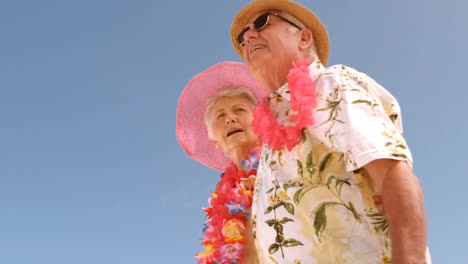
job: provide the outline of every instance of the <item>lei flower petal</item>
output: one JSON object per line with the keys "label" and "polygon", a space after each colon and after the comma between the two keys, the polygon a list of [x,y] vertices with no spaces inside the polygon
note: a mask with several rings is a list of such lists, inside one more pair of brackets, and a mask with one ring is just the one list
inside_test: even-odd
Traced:
{"label": "lei flower petal", "polygon": [[220,248],[221,254],[221,262],[219,263],[229,263],[229,264],[233,263],[237,263],[241,258],[241,254],[243,246],[241,243],[235,243],[233,244],[228,244],[224,245]]}
{"label": "lei flower petal", "polygon": [[307,61],[299,61],[294,63],[294,67],[290,71],[288,75],[288,84],[291,97],[290,106],[293,111],[288,117],[288,122],[295,125],[289,126],[280,125],[270,110],[269,104],[267,98],[263,102],[255,108],[254,113],[253,129],[269,147],[279,151],[284,147],[289,151],[300,142],[302,134],[302,129],[315,123],[313,112],[317,106],[316,95],[316,83],[311,79],[308,66],[311,63]]}
{"label": "lei flower petal", "polygon": [[241,161],[241,165],[245,168],[243,169],[248,172],[252,170],[256,170],[258,168],[260,156],[259,151],[255,150],[251,152],[249,160],[245,160]]}
{"label": "lei flower petal", "polygon": [[242,162],[245,170],[237,170],[234,164],[230,164],[223,173],[215,191],[209,199],[209,208],[202,209],[207,215],[207,220],[203,228],[203,234],[202,243],[204,247],[204,251],[194,255],[198,260],[198,264],[219,264],[223,263],[236,264],[243,258],[242,251],[246,242],[243,233],[245,229],[245,222],[249,214],[247,209],[250,209],[252,204],[253,190],[248,186],[244,186],[242,182],[256,176],[256,170],[258,166],[260,154],[258,149],[256,149],[250,153],[250,159]]}

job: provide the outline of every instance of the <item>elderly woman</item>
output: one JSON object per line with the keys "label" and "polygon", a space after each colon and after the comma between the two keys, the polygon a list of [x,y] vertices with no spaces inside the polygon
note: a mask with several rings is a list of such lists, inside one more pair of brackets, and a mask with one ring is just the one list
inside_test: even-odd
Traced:
{"label": "elderly woman", "polygon": [[257,149],[259,138],[252,130],[253,110],[259,100],[267,94],[250,75],[244,64],[235,62],[223,62],[212,67],[193,78],[185,88],[180,97],[177,114],[177,125],[176,132],[179,143],[190,157],[207,166],[217,170],[224,170],[215,191],[209,201],[210,207],[203,210],[207,213],[207,220],[204,230],[204,236],[202,240],[205,251],[196,255],[200,263],[258,263],[258,259],[253,242],[252,222],[250,211],[259,153]]}

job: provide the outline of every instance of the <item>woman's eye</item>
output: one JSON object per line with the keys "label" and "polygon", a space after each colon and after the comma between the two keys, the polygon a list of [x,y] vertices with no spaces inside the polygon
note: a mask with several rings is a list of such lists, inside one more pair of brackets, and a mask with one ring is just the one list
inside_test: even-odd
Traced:
{"label": "woman's eye", "polygon": [[218,120],[225,116],[224,112],[223,114],[218,114],[216,117],[217,121]]}

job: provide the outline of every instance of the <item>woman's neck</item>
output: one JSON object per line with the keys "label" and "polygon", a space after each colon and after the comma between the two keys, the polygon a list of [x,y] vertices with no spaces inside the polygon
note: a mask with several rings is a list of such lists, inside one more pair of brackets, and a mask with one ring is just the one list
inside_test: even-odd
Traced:
{"label": "woman's neck", "polygon": [[241,170],[243,166],[242,167],[241,161],[249,159],[249,155],[252,149],[253,150],[255,146],[255,144],[251,145],[246,144],[232,149],[231,151],[227,152],[227,154],[236,166],[238,170]]}

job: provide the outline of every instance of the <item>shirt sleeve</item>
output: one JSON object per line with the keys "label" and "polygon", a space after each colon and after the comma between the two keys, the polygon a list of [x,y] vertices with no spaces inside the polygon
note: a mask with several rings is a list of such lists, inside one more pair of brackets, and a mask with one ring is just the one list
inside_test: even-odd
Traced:
{"label": "shirt sleeve", "polygon": [[317,83],[317,101],[318,105],[315,111],[316,124],[309,129],[309,133],[314,134],[321,142],[334,151],[343,153],[347,171],[352,171],[360,168],[370,162],[377,159],[389,159],[404,160],[412,163],[411,153],[402,135],[402,130],[400,109],[397,102],[389,92],[368,76],[353,69],[342,65],[338,65],[330,68],[315,79]]}

